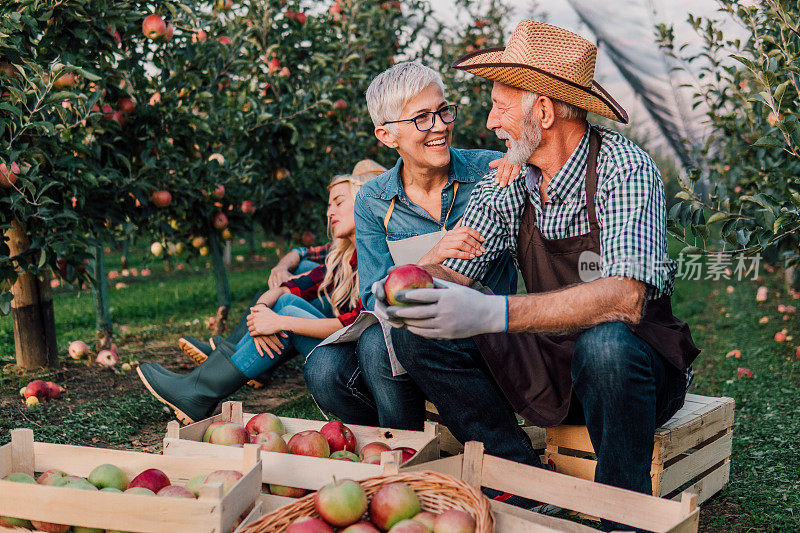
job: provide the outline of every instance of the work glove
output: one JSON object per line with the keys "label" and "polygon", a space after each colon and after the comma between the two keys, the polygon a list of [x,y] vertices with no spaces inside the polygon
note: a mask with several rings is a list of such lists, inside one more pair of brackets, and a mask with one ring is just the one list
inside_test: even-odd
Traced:
{"label": "work glove", "polygon": [[[402,321],[390,319],[387,313],[387,309],[389,305],[386,299],[384,288],[384,284],[388,275],[372,284],[371,291],[375,298],[374,311],[375,315],[381,319],[388,322],[392,327],[399,328],[403,327],[404,325]],[[394,268],[390,268],[390,272]]]}
{"label": "work glove", "polygon": [[389,321],[401,321],[410,332],[427,338],[450,339],[468,338],[479,334],[503,332],[508,329],[508,301],[506,296],[488,295],[462,285],[434,278],[434,289],[411,289],[397,292],[396,299],[407,304],[402,306],[388,306],[383,309]]}

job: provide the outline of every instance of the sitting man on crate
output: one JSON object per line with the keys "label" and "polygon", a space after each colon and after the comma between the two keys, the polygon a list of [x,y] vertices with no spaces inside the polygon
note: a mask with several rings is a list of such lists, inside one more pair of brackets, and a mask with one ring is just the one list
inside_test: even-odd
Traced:
{"label": "sitting man on crate", "polygon": [[[455,62],[454,67],[494,81],[488,127],[506,142],[510,162],[523,165],[519,177],[503,189],[490,174],[474,189],[462,223],[483,234],[485,252],[473,259],[451,259],[425,268],[436,278],[436,288],[401,291],[396,297],[407,305],[389,307],[380,281],[373,285],[377,312],[393,322],[392,339],[399,362],[439,412],[445,424],[460,441],[483,441],[487,453],[540,466],[540,461],[513,415],[514,410],[535,425],[550,427],[566,422],[586,425],[598,458],[595,481],[651,494],[649,475],[655,430],[682,406],[692,362],[698,353],[686,324],[673,317],[670,300],[675,270],[667,251],[665,198],[660,174],[651,157],[621,134],[586,122],[587,111],[627,124],[627,114],[593,78],[596,46],[567,30],[534,21],[522,21],[505,48],[474,52]],[[483,294],[467,287],[473,279],[480,279],[493,260],[508,250],[516,257],[529,294],[505,297]]]}

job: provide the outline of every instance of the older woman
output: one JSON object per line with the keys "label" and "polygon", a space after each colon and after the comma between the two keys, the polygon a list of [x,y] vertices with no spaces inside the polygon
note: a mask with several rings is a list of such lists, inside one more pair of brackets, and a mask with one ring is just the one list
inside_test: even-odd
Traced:
{"label": "older woman", "polygon": [[[450,147],[458,108],[446,100],[441,77],[433,70],[418,63],[408,62],[395,65],[375,78],[365,94],[377,139],[400,155],[396,165],[364,186],[357,196],[355,214],[361,297],[366,310],[373,309],[372,283],[385,276],[391,266],[411,263],[428,264],[439,263],[448,258],[471,258],[481,254],[483,237],[474,229],[460,226],[459,222],[474,186],[490,171],[490,163],[502,157],[501,152],[458,149]],[[317,347],[307,359],[304,369],[307,384],[319,406],[347,422],[397,428],[421,429],[424,421],[424,396],[394,359],[392,345],[386,341],[388,324],[372,324],[363,330],[357,342],[330,344]],[[480,282],[495,294],[516,293],[517,274],[513,258],[509,255],[487,272]],[[504,164],[498,174],[511,175],[515,169]]]}

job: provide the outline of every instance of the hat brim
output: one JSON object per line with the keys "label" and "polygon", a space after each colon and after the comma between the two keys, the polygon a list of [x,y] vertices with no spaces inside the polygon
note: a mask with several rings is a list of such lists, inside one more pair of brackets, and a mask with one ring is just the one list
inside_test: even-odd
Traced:
{"label": "hat brim", "polygon": [[590,87],[583,86],[530,65],[503,62],[502,57],[505,47],[480,50],[466,55],[454,62],[451,66],[478,76],[510,86],[554,98],[626,125],[629,118],[624,108],[614,100],[600,84],[593,80]]}

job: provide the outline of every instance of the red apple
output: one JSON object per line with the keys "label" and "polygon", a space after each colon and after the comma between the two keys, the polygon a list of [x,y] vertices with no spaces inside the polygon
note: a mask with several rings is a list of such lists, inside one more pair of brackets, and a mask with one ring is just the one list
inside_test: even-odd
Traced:
{"label": "red apple", "polygon": [[460,510],[452,509],[443,512],[436,517],[433,530],[437,533],[474,533],[476,525],[475,519],[469,514]]}
{"label": "red apple", "polygon": [[131,98],[127,97],[123,97],[118,100],[118,107],[122,112],[126,113],[130,113],[134,111],[135,107],[135,103]]}
{"label": "red apple", "polygon": [[776,333],[775,332],[774,339],[776,342],[782,342],[786,341],[787,336],[785,332],[781,331],[780,331]]}
{"label": "red apple", "polygon": [[66,472],[56,469],[50,469],[40,474],[40,475],[37,481],[39,484],[46,485],[53,485],[59,479],[63,477],[67,476]]}
{"label": "red apple", "polygon": [[218,39],[218,40],[221,44],[226,45],[228,45],[232,43],[231,39],[230,38],[226,36],[223,36]]}
{"label": "red apple", "polygon": [[433,280],[430,274],[422,268],[412,264],[408,264],[397,267],[389,273],[384,284],[384,289],[387,300],[391,305],[406,305],[396,300],[396,293],[402,290],[421,288],[430,288],[434,287]]}
{"label": "red apple", "polygon": [[2,61],[0,64],[0,73],[12,78],[16,78],[18,74],[16,68],[10,63],[6,61]]}
{"label": "red apple", "polygon": [[372,442],[365,445],[360,449],[359,455],[362,461],[367,458],[375,455],[380,456],[381,453],[385,451],[391,451],[391,447],[387,444],[382,442],[376,441],[377,442]]}
{"label": "red apple", "polygon": [[100,365],[106,367],[113,367],[118,363],[119,359],[118,355],[110,350],[101,350],[96,357],[96,362]]}
{"label": "red apple", "polygon": [[59,397],[62,390],[60,386],[53,382],[46,382],[48,390],[48,395],[49,399],[55,399]]}
{"label": "red apple", "polygon": [[223,494],[224,494],[231,490],[236,483],[243,477],[243,473],[233,470],[218,470],[209,474],[203,484],[208,485],[214,483],[220,483],[223,487]]}
{"label": "red apple", "polygon": [[26,399],[30,397],[35,396],[38,400],[43,401],[49,399],[49,390],[45,381],[39,380],[32,380],[26,387],[24,395]]}
{"label": "red apple", "polygon": [[205,42],[207,39],[207,34],[204,29],[199,29],[192,37],[192,41],[195,42]]}
{"label": "red apple", "polygon": [[285,533],[333,533],[333,529],[322,520],[314,517],[302,517],[295,520],[285,531]]}
{"label": "red apple", "polygon": [[307,20],[307,17],[305,13],[301,12],[300,12],[296,14],[295,19],[296,20],[301,24],[305,24]]}
{"label": "red apple", "polygon": [[223,425],[227,423],[226,421],[219,420],[210,424],[204,433],[202,440],[204,442],[210,442],[210,437],[213,431],[218,427]]}
{"label": "red apple", "polygon": [[224,185],[220,184],[218,184],[215,188],[213,192],[214,197],[218,199],[222,199],[224,197],[225,193],[225,189]]}
{"label": "red apple", "polygon": [[428,511],[423,511],[413,517],[412,520],[419,522],[428,527],[429,531],[433,531],[434,523],[435,520],[438,516],[438,514]]}
{"label": "red apple", "polygon": [[417,452],[415,449],[408,447],[397,447],[392,450],[395,451],[401,451],[402,455],[402,463],[404,463],[413,457]]}
{"label": "red apple", "polygon": [[168,23],[166,27],[166,30],[163,39],[165,41],[169,41],[173,38],[174,34],[175,27],[172,23]]}
{"label": "red apple", "polygon": [[171,484],[169,479],[165,473],[157,469],[147,469],[139,474],[129,483],[128,488],[142,487],[150,490],[155,494],[164,487],[168,486]]}
{"label": "red apple", "polygon": [[365,493],[360,484],[352,480],[346,479],[342,480],[336,480],[320,489],[314,496],[314,505],[317,512],[328,524],[339,527],[347,526],[358,521],[367,509],[368,501]]}
{"label": "red apple", "polygon": [[0,163],[0,187],[11,188],[17,181],[17,176],[20,171],[18,164],[15,162],[11,162],[8,166],[4,163]]}
{"label": "red apple", "polygon": [[227,216],[223,213],[217,213],[213,216],[212,223],[215,229],[220,230],[227,228],[228,224],[228,220]]}
{"label": "red apple", "polygon": [[251,214],[255,213],[256,209],[255,203],[250,200],[246,200],[242,202],[241,207],[242,212],[246,214]]}
{"label": "red apple", "polygon": [[391,529],[389,533],[429,533],[432,531],[427,526],[417,521],[410,519],[403,519],[395,524]]}
{"label": "red apple", "polygon": [[252,437],[251,442],[255,444],[260,444],[261,450],[279,453],[290,453],[286,443],[279,433],[271,431],[269,432],[261,433]]}
{"label": "red apple", "polygon": [[337,3],[333,3],[329,8],[329,13],[333,15],[340,15],[342,11],[342,10],[341,6]]}
{"label": "red apple", "polygon": [[171,202],[171,192],[164,190],[160,190],[152,193],[151,200],[156,207],[163,208],[169,206]]}
{"label": "red apple", "polygon": [[269,493],[275,495],[279,496],[295,498],[299,498],[306,495],[309,491],[305,489],[285,486],[274,484],[269,484]]}
{"label": "red apple", "polygon": [[68,88],[74,86],[77,82],[77,76],[73,73],[66,73],[56,79],[53,83],[53,88],[59,90],[64,88]]}
{"label": "red apple", "polygon": [[416,494],[407,484],[397,482],[383,486],[373,497],[369,507],[370,520],[381,530],[386,531],[398,522],[407,518],[411,518],[420,512],[420,503]]}
{"label": "red apple", "polygon": [[224,424],[223,424],[213,430],[209,438],[209,442],[212,444],[229,445],[243,445],[250,442],[250,436],[245,427],[239,424],[229,422]]}
{"label": "red apple", "polygon": [[343,110],[347,108],[347,103],[344,99],[339,99],[333,102],[333,108],[339,110]]}
{"label": "red apple", "polygon": [[341,533],[381,533],[369,522],[365,521],[361,521],[351,525],[341,531]]}
{"label": "red apple", "polygon": [[70,357],[77,360],[85,358],[90,352],[90,348],[85,342],[78,340],[70,343],[69,348],[69,353]]}
{"label": "red apple", "polygon": [[170,485],[165,487],[158,491],[157,496],[170,497],[187,498],[192,499],[196,498],[193,492],[184,487],[174,485]]}
{"label": "red apple", "polygon": [[330,448],[328,443],[324,436],[319,432],[314,430],[307,430],[298,433],[292,436],[288,443],[289,452],[293,454],[327,458],[330,456]]}
{"label": "red apple", "polygon": [[287,68],[289,67],[284,67],[279,71],[278,75],[282,77],[289,77],[290,75],[290,70]]}
{"label": "red apple", "polygon": [[357,445],[356,438],[352,431],[341,422],[334,420],[322,426],[320,432],[326,439],[332,452],[343,450],[355,452]]}
{"label": "red apple", "polygon": [[359,456],[349,451],[343,450],[332,452],[329,459],[349,461],[354,462],[361,462]]}
{"label": "red apple", "polygon": [[167,31],[167,27],[165,22],[158,14],[150,14],[143,20],[142,29],[143,33],[147,38],[155,40],[164,37]]}
{"label": "red apple", "polygon": [[268,63],[268,67],[269,71],[271,74],[276,72],[280,70],[281,66],[281,65],[280,61],[276,58],[272,58]]}

